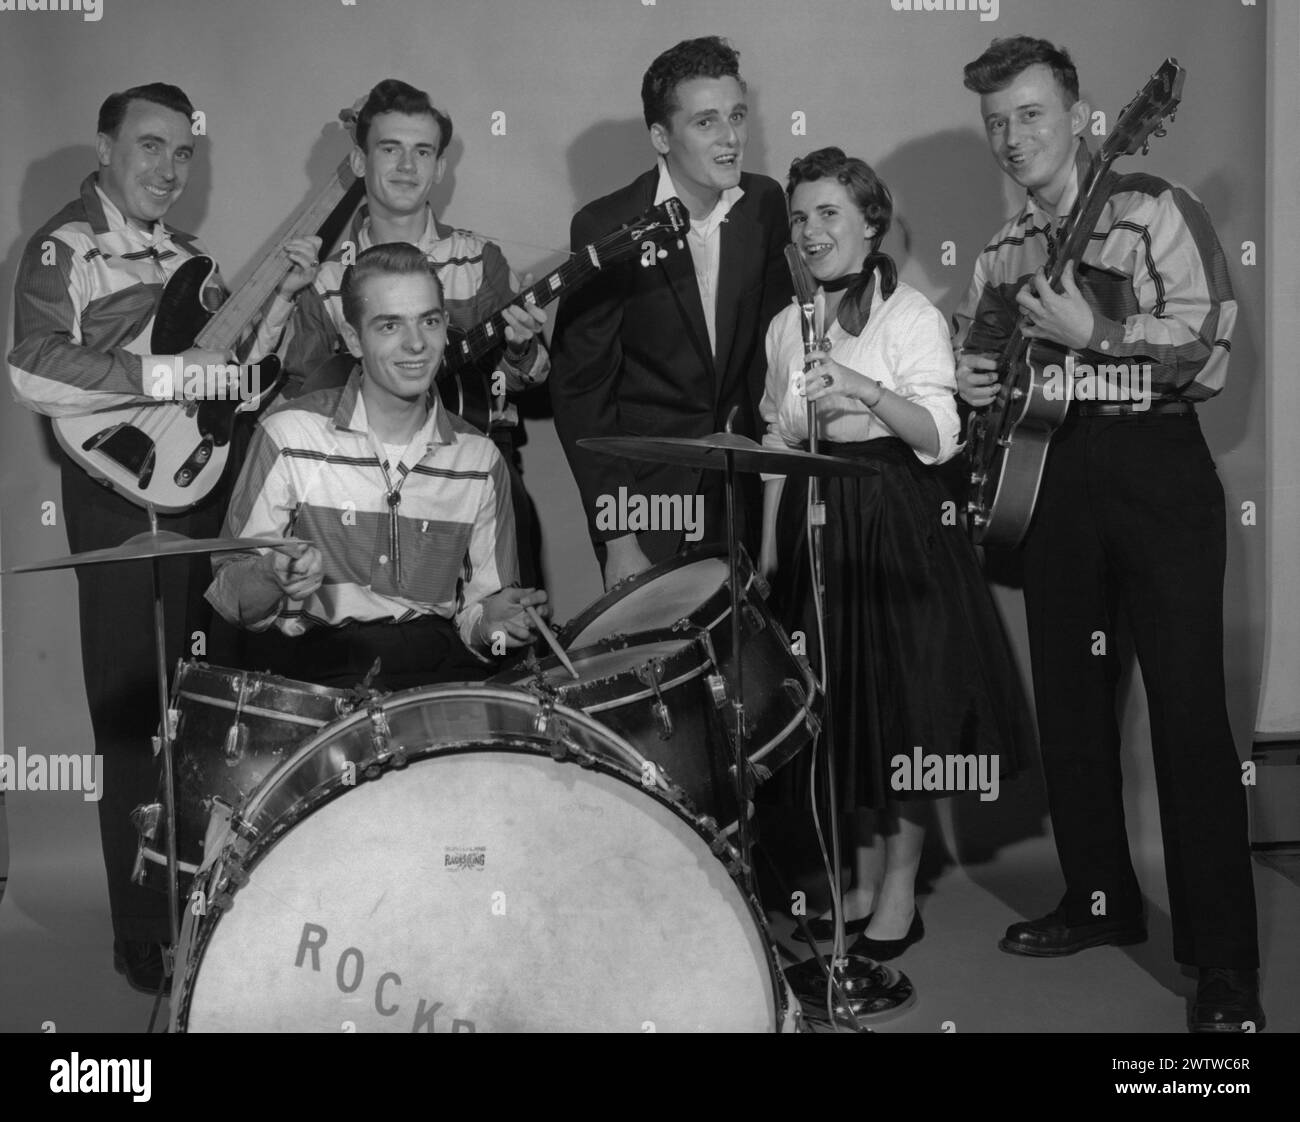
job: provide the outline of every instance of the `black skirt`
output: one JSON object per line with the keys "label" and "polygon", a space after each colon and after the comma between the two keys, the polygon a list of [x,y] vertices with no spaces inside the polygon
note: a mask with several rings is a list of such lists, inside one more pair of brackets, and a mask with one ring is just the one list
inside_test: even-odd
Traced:
{"label": "black skirt", "polygon": [[[861,477],[830,477],[821,481],[827,516],[824,537],[829,695],[826,719],[832,722],[837,786],[843,807],[882,807],[890,800],[955,794],[954,776],[971,775],[956,758],[973,755],[1004,778],[1019,769],[1032,733],[1021,682],[975,552],[958,518],[951,496],[901,439],[889,437],[860,443],[819,442],[820,453],[874,462],[879,473]],[[805,634],[808,657],[821,671],[806,539],[806,479],[786,478],[777,524],[778,570],[773,586],[773,604],[787,629]],[[933,785],[935,758],[947,781]],[[795,781],[795,790],[806,799],[806,782]]]}

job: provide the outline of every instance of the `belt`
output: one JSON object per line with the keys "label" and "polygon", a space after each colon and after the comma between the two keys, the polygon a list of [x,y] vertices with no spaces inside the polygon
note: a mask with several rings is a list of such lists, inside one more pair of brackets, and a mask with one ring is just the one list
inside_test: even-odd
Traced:
{"label": "belt", "polygon": [[1183,401],[1160,401],[1144,405],[1140,403],[1111,403],[1077,402],[1076,408],[1079,415],[1084,417],[1129,416],[1139,416],[1151,414],[1182,415],[1195,413],[1195,403]]}

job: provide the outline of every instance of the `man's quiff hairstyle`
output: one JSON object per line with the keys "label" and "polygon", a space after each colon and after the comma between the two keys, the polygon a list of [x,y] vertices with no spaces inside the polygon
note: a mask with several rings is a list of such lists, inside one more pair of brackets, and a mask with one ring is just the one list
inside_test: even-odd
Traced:
{"label": "man's quiff hairstyle", "polygon": [[100,106],[97,123],[97,132],[116,139],[131,102],[137,100],[149,102],[182,114],[189,120],[193,119],[194,108],[189,98],[178,86],[157,82],[130,88],[124,91],[111,94]]}
{"label": "man's quiff hairstyle", "polygon": [[405,242],[395,243],[383,243],[369,247],[358,256],[355,264],[348,266],[343,275],[340,288],[344,318],[359,334],[363,321],[362,285],[370,277],[386,275],[427,275],[433,280],[438,293],[439,305],[443,304],[443,288],[434,265],[418,247]]}
{"label": "man's quiff hairstyle", "polygon": [[451,140],[453,127],[450,116],[433,105],[427,93],[397,79],[389,78],[380,82],[373,87],[357,115],[354,129],[355,143],[365,153],[371,124],[375,116],[386,113],[396,113],[410,116],[431,115],[439,128],[439,146],[435,156],[441,157]]}
{"label": "man's quiff hairstyle", "polygon": [[1067,109],[1079,100],[1078,73],[1072,60],[1064,48],[1059,48],[1046,40],[1023,36],[1007,38],[995,38],[982,55],[964,67],[964,84],[967,89],[982,95],[1004,90],[1025,69],[1037,63],[1050,67],[1064,95]]}
{"label": "man's quiff hairstyle", "polygon": [[644,120],[648,129],[656,124],[668,127],[672,113],[679,108],[676,96],[676,87],[683,82],[698,78],[735,78],[744,91],[745,85],[739,74],[739,53],[723,38],[712,36],[683,41],[659,55],[644,74],[641,90]]}

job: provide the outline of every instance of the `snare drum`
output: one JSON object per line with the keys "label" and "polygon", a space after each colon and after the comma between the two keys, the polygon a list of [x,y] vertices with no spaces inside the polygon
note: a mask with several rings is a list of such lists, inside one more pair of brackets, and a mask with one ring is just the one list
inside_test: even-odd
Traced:
{"label": "snare drum", "polygon": [[[177,666],[171,700],[176,808],[178,875],[182,896],[203,861],[205,835],[212,806],[235,807],[299,745],[352,709],[353,694],[267,674],[181,661]],[[156,803],[137,808],[133,815],[140,838],[133,880],[148,887],[167,892],[163,777],[160,773]]]}
{"label": "snare drum", "polygon": [[[580,651],[611,638],[631,645],[649,633],[666,630],[683,637],[696,637],[720,668],[729,687],[735,670],[732,649],[729,568],[725,552],[696,546],[621,583],[563,627],[557,636],[566,650]],[[809,742],[819,726],[819,697],[807,658],[795,653],[787,633],[766,605],[762,583],[742,548],[740,559],[741,597],[741,653],[749,745],[748,758],[756,780],[761,781],[789,761]],[[733,732],[728,703],[721,724],[730,742]],[[650,756],[651,748],[638,742]]]}
{"label": "snare drum", "polygon": [[207,913],[186,910],[172,1020],[173,1031],[786,1031],[797,1022],[760,910],[715,852],[735,864],[735,851],[661,787],[643,785],[637,750],[581,712],[507,689],[447,685],[389,695],[326,730],[270,775],[229,823],[221,854],[197,881]]}

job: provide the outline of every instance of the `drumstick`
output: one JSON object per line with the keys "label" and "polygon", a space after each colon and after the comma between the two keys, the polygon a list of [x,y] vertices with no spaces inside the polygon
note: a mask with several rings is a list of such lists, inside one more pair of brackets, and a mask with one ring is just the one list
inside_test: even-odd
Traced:
{"label": "drumstick", "polygon": [[542,636],[560,661],[575,680],[580,680],[580,676],[565,652],[560,646],[553,633],[534,606],[525,604],[525,610]]}

